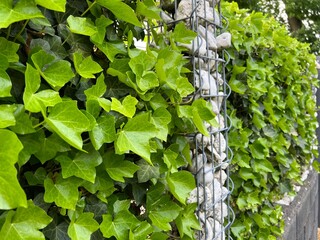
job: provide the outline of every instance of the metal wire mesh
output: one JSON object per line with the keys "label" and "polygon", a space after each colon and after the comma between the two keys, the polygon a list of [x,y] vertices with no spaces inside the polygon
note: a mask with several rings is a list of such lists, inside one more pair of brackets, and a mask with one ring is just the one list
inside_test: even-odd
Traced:
{"label": "metal wire mesh", "polygon": [[229,164],[232,158],[232,152],[228,145],[228,131],[231,125],[226,108],[226,100],[230,94],[230,88],[226,82],[225,73],[225,69],[229,59],[229,55],[226,49],[228,40],[231,41],[231,35],[226,33],[227,21],[221,14],[220,0],[160,0],[160,7],[162,8],[161,17],[167,25],[173,27],[177,22],[184,21],[189,28],[198,34],[194,40],[189,50],[189,55],[185,57],[190,59],[193,73],[191,79],[196,90],[194,94],[189,97],[193,100],[201,98],[209,102],[212,106],[213,111],[216,115],[216,124],[207,124],[207,129],[210,136],[205,136],[200,133],[190,136],[194,144],[192,149],[193,165],[188,168],[194,175],[198,186],[192,191],[190,196],[195,198],[198,204],[197,213],[198,219],[203,229],[195,234],[197,239],[216,240],[232,239],[230,235],[230,227],[234,219],[234,214],[230,205],[230,195],[233,188],[233,184],[229,176]]}

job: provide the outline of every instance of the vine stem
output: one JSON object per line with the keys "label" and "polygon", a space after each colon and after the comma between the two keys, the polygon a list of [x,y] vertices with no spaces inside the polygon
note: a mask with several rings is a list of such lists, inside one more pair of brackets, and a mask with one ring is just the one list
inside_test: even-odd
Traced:
{"label": "vine stem", "polygon": [[44,124],[45,122],[45,120],[39,123],[32,127],[35,128],[36,128]]}
{"label": "vine stem", "polygon": [[95,1],[81,14],[81,18],[82,17],[96,4],[96,1]]}
{"label": "vine stem", "polygon": [[13,41],[14,43],[16,40],[21,34],[27,25],[29,21],[30,20],[26,20],[23,26],[16,36],[15,37]]}
{"label": "vine stem", "polygon": [[8,40],[10,36],[11,30],[11,26],[13,25],[10,25],[8,29],[7,35],[6,38]]}

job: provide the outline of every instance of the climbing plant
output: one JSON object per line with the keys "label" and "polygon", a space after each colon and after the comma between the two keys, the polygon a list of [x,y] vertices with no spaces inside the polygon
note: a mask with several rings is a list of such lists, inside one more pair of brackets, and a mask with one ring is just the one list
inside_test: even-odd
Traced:
{"label": "climbing plant", "polygon": [[235,186],[232,195],[232,206],[236,213],[236,220],[231,228],[235,239],[275,239],[282,234],[284,226],[281,206],[274,203],[285,195],[295,195],[293,186],[302,184],[301,177],[304,170],[309,167],[314,157],[317,153],[315,132],[317,124],[315,100],[313,96],[313,87],[317,85],[315,62],[315,56],[309,53],[309,46],[300,42],[289,36],[285,28],[272,18],[258,12],[249,13],[245,10],[239,9],[237,3],[228,3],[223,6],[224,15],[228,20],[229,30],[232,34],[233,49],[229,49],[230,59],[227,76],[232,90],[229,103],[229,109],[233,127],[231,129],[229,136],[229,144],[234,153],[231,176]]}
{"label": "climbing plant", "polygon": [[[186,204],[186,199],[195,185],[193,174],[183,169],[191,162],[189,144],[185,136],[204,129],[204,120],[214,124],[215,114],[205,101],[200,99],[191,102],[189,96],[195,90],[188,79],[189,69],[184,66],[187,62],[176,43],[189,43],[195,37],[195,33],[187,29],[183,23],[158,31],[160,22],[159,9],[153,0],[136,1],[104,0],[1,0],[0,5],[0,228],[1,239],[51,239],[117,239],[121,240],[136,239],[166,239],[171,238],[194,239],[193,231],[200,228],[194,213],[197,204]],[[136,41],[145,39],[147,26],[152,34],[153,46],[147,44],[145,51],[135,47]]]}

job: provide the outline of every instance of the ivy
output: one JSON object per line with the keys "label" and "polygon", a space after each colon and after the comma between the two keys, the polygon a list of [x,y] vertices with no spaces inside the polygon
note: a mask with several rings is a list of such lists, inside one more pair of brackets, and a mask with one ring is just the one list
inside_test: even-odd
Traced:
{"label": "ivy", "polygon": [[196,204],[187,204],[186,200],[195,185],[194,176],[185,169],[191,163],[189,142],[184,136],[197,132],[207,133],[204,121],[215,126],[215,116],[209,104],[202,100],[189,101],[194,91],[187,65],[189,61],[178,47],[179,43],[190,43],[196,35],[181,22],[173,28],[163,27],[163,32],[151,31],[153,44],[147,44],[145,51],[135,47],[135,40],[145,40],[145,30],[151,28],[158,29],[161,23],[159,2],[151,0],[140,1],[102,0],[87,1],[45,0],[5,0],[0,3],[0,159],[3,166],[0,171],[0,232],[3,239],[70,239],[74,240],[95,239],[162,239],[173,238],[194,239],[194,231],[201,228],[195,214]]}
{"label": "ivy", "polygon": [[228,105],[229,111],[233,126],[230,131],[229,138],[229,144],[234,152],[231,176],[235,186],[232,196],[233,208],[236,213],[236,221],[231,227],[232,234],[237,239],[275,239],[283,233],[284,223],[282,216],[282,208],[274,203],[282,198],[283,194],[294,195],[293,186],[302,184],[301,177],[303,171],[309,167],[316,153],[315,148],[316,142],[315,131],[317,126],[315,101],[313,97],[312,87],[317,85],[315,62],[315,57],[309,53],[309,46],[291,38],[285,28],[273,19],[258,12],[249,13],[245,10],[239,9],[236,3],[223,5],[224,16],[229,20],[229,30],[232,35],[233,49],[229,49],[230,61],[227,67],[227,75],[232,91]]}

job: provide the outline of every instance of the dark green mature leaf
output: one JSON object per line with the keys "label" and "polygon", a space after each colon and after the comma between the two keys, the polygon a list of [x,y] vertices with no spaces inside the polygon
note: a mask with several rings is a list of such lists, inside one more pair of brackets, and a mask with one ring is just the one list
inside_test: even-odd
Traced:
{"label": "dark green mature leaf", "polygon": [[176,199],[182,203],[183,204],[185,204],[188,197],[191,191],[196,187],[194,177],[190,172],[182,170],[184,171],[181,171],[170,174],[167,175],[167,180],[170,191]]}
{"label": "dark green mature leaf", "polygon": [[122,114],[127,117],[132,118],[135,114],[136,110],[136,106],[138,102],[138,100],[130,95],[128,95],[122,100],[122,104],[118,99],[114,98],[112,98],[111,106],[111,110],[116,111]]}
{"label": "dark green mature leaf", "polygon": [[95,78],[94,74],[101,72],[103,70],[99,64],[93,60],[91,56],[84,58],[81,53],[74,53],[73,57],[76,70],[79,74],[81,76],[85,78]]}
{"label": "dark green mature leaf", "polygon": [[54,89],[58,90],[68,82],[73,76],[74,78],[74,74],[72,70],[71,65],[68,61],[62,60],[56,60],[55,57],[42,50],[41,50],[34,54],[33,54],[31,58],[36,68],[40,74]]}
{"label": "dark green mature leaf", "polygon": [[40,167],[33,173],[29,171],[24,174],[27,180],[29,185],[42,185],[45,179],[47,174],[46,170],[42,167]]}
{"label": "dark green mature leaf", "polygon": [[61,175],[56,175],[54,181],[49,177],[47,177],[44,181],[44,185],[45,191],[44,198],[45,202],[52,203],[50,202],[55,202],[56,205],[67,209],[75,210],[76,204],[78,200],[79,196],[78,191],[78,187],[80,183],[80,180],[74,177],[66,178],[68,179],[63,179]]}
{"label": "dark green mature leaf", "polygon": [[16,121],[14,115],[14,111],[15,111],[17,107],[14,105],[0,105],[0,128],[6,128],[10,126],[14,126],[16,123]]}
{"label": "dark green mature leaf", "polygon": [[11,91],[12,85],[11,80],[8,74],[4,71],[0,69],[0,97],[7,97],[11,96]]}
{"label": "dark green mature leaf", "polygon": [[51,218],[46,214],[46,212],[39,207],[35,206],[33,202],[30,199],[28,202],[28,206],[24,207],[20,207],[15,211],[11,211],[7,214],[5,222],[1,229],[0,233],[2,240],[9,240],[13,239],[18,240],[45,240],[44,236],[39,230],[44,228],[51,222]]}
{"label": "dark green mature leaf", "polygon": [[73,158],[71,158],[65,155],[61,155],[55,158],[60,162],[62,169],[62,174],[63,178],[67,178],[73,176],[75,176],[93,183],[95,182],[96,175],[96,171],[95,167],[101,164],[102,163],[102,159],[99,152],[93,149],[89,149],[87,153],[82,152],[78,152]]}
{"label": "dark green mature leaf", "polygon": [[197,207],[197,203],[191,203],[193,204],[188,204],[183,211],[181,211],[178,217],[175,221],[181,237],[182,238],[186,235],[192,239],[193,239],[194,235],[194,230],[201,230],[201,227],[197,218],[195,214],[195,211]]}
{"label": "dark green mature leaf", "polygon": [[64,221],[60,223],[54,220],[43,230],[44,235],[49,239],[52,240],[70,240],[70,239],[67,233],[68,228],[69,224],[68,223]]}
{"label": "dark green mature leaf", "polygon": [[140,27],[142,26],[140,22],[137,18],[132,8],[131,8],[120,0],[115,0],[111,1],[105,0],[97,0],[97,3],[111,11],[119,20],[123,20],[136,26]]}
{"label": "dark green mature leaf", "polygon": [[42,6],[48,9],[61,12],[65,12],[65,10],[66,0],[35,0],[37,4]]}
{"label": "dark green mature leaf", "polygon": [[105,168],[109,175],[113,180],[121,182],[125,182],[124,177],[131,178],[133,177],[133,175],[139,168],[137,165],[132,162],[124,160],[124,156],[115,154],[112,152],[107,152],[103,157]]}
{"label": "dark green mature leaf", "polygon": [[24,105],[20,104],[16,105],[15,104],[16,108],[14,115],[15,121],[16,121],[14,126],[9,127],[13,132],[24,135],[25,134],[27,134],[35,132],[35,128],[34,130],[32,119],[33,121],[34,119],[29,117],[29,116],[25,111]]}
{"label": "dark green mature leaf", "polygon": [[145,161],[143,160],[141,160],[137,162],[137,164],[139,167],[138,171],[137,172],[138,182],[141,183],[146,182],[153,178],[157,178],[156,179],[160,177],[160,170],[159,166],[153,166],[149,164]]}
{"label": "dark green mature leaf", "polygon": [[94,214],[90,212],[85,212],[80,215],[76,220],[72,220],[68,228],[68,234],[71,238],[73,240],[90,240],[90,238],[91,234],[97,230],[98,230],[99,226],[99,225],[94,218]]}
{"label": "dark green mature leaf", "polygon": [[0,149],[0,161],[3,166],[0,170],[0,180],[1,184],[0,193],[0,209],[11,209],[16,208],[20,206],[25,208],[27,205],[27,201],[26,196],[18,181],[16,167],[15,169],[14,165],[18,160],[19,152],[22,150],[23,146],[17,137],[13,132],[4,129],[0,129],[0,142],[1,140]]}
{"label": "dark green mature leaf", "polygon": [[[2,56],[6,58],[9,63],[12,62],[17,62],[19,61],[19,57],[17,53],[17,52],[19,48],[19,44],[9,41],[6,39],[2,37],[0,37],[0,56]],[[3,64],[1,63],[0,63],[1,66]]]}
{"label": "dark green mature leaf", "polygon": [[36,6],[34,0],[22,0],[18,1],[14,6],[13,4],[13,0],[4,0],[0,2],[0,29],[9,27],[10,24],[24,20],[26,20],[34,18],[43,18],[43,16],[41,12]]}
{"label": "dark green mature leaf", "polygon": [[89,130],[90,123],[87,117],[79,110],[75,101],[65,101],[57,104],[53,107],[48,117],[44,118],[52,130],[55,132],[63,139],[72,146],[80,150],[82,149],[82,142],[81,133]]}
{"label": "dark green mature leaf", "polygon": [[150,147],[149,140],[155,136],[158,132],[156,128],[150,121],[150,117],[148,113],[144,113],[139,115],[138,115],[131,119],[129,119],[127,123],[121,131],[117,134],[117,138],[115,142],[115,148],[117,154],[122,154],[130,150],[137,154],[143,158],[151,164],[150,155],[150,151],[151,151]]}

